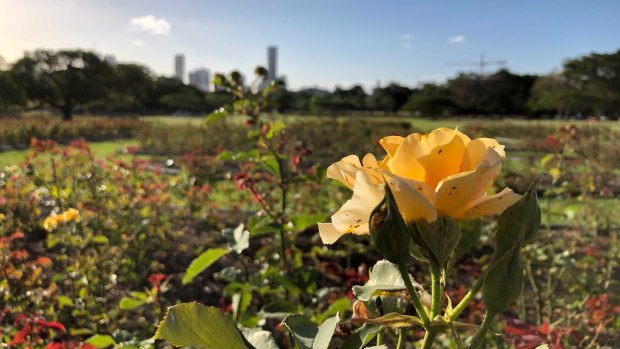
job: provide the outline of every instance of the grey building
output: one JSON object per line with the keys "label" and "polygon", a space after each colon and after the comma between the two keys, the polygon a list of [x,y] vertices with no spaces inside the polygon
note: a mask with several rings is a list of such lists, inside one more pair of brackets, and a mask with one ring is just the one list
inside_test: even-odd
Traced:
{"label": "grey building", "polygon": [[277,46],[269,46],[267,51],[268,55],[268,79],[267,83],[269,83],[277,79],[277,58],[278,50]]}
{"label": "grey building", "polygon": [[189,73],[189,83],[193,86],[204,92],[209,92],[210,88],[209,89],[210,79],[210,73],[208,69],[201,68],[193,71]]}
{"label": "grey building", "polygon": [[174,77],[178,79],[183,82],[184,82],[185,72],[185,56],[182,54],[177,54],[175,57],[175,73]]}

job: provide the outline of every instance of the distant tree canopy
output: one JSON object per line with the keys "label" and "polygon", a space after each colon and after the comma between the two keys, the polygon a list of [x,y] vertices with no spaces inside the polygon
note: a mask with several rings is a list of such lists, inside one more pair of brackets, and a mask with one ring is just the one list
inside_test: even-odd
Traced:
{"label": "distant tree canopy", "polygon": [[112,68],[93,53],[81,51],[51,51],[39,50],[28,54],[13,65],[11,69],[11,73],[15,81],[25,92],[26,97],[32,102],[57,108],[61,111],[65,120],[70,120],[73,116],[74,111],[77,106],[84,105],[108,97],[114,82]]}
{"label": "distant tree canopy", "polygon": [[[368,93],[360,84],[347,88],[338,87],[332,92],[315,88],[290,91],[282,80],[269,88],[269,106],[271,111],[328,114],[362,111],[389,113],[401,112],[436,118],[453,114],[496,115],[597,115],[620,116],[620,50],[610,54],[592,54],[565,61],[562,71],[540,76],[515,74],[504,69],[489,75],[462,73],[442,84],[426,84],[413,88],[393,83],[375,88]],[[28,54],[10,65],[0,58],[0,110],[24,110],[46,107],[56,108],[68,120],[72,118],[75,111],[108,114],[129,114],[179,112],[206,113],[232,102],[232,93],[225,91],[203,92],[174,78],[157,76],[146,67],[138,64],[123,64],[109,65],[95,53],[76,50],[38,50]],[[240,72],[232,72],[228,78],[243,84],[249,84]]]}

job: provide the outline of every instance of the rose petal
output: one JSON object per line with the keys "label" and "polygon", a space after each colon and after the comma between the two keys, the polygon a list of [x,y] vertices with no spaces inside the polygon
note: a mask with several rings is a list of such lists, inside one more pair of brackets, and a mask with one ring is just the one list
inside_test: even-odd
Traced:
{"label": "rose petal", "polygon": [[475,170],[456,174],[448,177],[441,181],[436,190],[434,203],[439,214],[444,215],[457,216],[470,206],[490,189],[494,180],[499,174],[501,170],[501,158],[497,152],[490,148],[486,152],[485,158]]}
{"label": "rose petal", "polygon": [[460,165],[466,148],[466,144],[464,140],[465,135],[458,131],[449,129],[439,129],[430,133],[426,139],[421,139],[428,151],[427,155],[420,157],[419,162],[425,169],[425,176],[424,181],[434,188],[435,188],[440,181],[447,177],[460,172]]}
{"label": "rose petal", "polygon": [[379,142],[388,154],[388,156],[393,157],[398,147],[402,144],[405,139],[406,138],[404,138],[400,136],[389,136],[382,138]]}
{"label": "rose petal", "polygon": [[318,223],[319,234],[321,239],[324,244],[332,244],[338,240],[343,234],[343,233],[336,229],[332,223]]}
{"label": "rose petal", "polygon": [[384,172],[386,175],[386,180],[393,193],[399,210],[401,214],[406,222],[412,222],[419,219],[424,219],[431,223],[437,219],[437,213],[430,200],[433,190],[426,183],[405,178]]}
{"label": "rose petal", "polygon": [[344,184],[352,189],[355,182],[355,178],[356,174],[361,167],[361,164],[358,157],[355,155],[350,155],[346,157],[328,167],[327,172],[327,177],[333,179],[337,180]]}
{"label": "rose petal", "polygon": [[504,146],[499,144],[495,139],[487,138],[479,138],[471,141],[467,145],[460,168],[460,171],[463,172],[470,171],[476,168],[484,158],[488,148],[492,148],[498,153],[501,158],[504,158],[505,156]]}
{"label": "rose petal", "polygon": [[332,217],[332,222],[336,229],[343,233],[365,234],[369,233],[369,229],[368,222],[370,214],[383,198],[385,194],[382,186],[373,184],[371,179],[362,171],[357,172],[353,195],[351,199],[346,202]]}
{"label": "rose petal", "polygon": [[482,197],[469,208],[459,217],[454,218],[474,218],[483,216],[500,214],[521,199],[521,195],[515,193],[509,188],[504,188],[501,192],[496,194]]}

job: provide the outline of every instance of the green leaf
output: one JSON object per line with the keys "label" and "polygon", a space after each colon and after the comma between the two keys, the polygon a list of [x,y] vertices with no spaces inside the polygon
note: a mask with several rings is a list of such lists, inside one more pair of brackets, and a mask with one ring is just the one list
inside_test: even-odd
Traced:
{"label": "green leaf", "polygon": [[409,256],[409,243],[410,239],[406,224],[398,208],[394,197],[389,185],[385,184],[385,197],[372,212],[370,216],[370,233],[377,249],[388,261],[398,265],[406,262]]}
{"label": "green leaf", "polygon": [[531,185],[528,190],[519,201],[504,211],[500,216],[498,220],[498,228],[496,238],[496,251],[495,253],[496,259],[500,258],[503,254],[511,250],[514,245],[530,240],[539,229],[541,218],[541,213],[536,194],[536,188],[538,180],[537,178]]}
{"label": "green leaf", "polygon": [[341,349],[361,349],[374,338],[379,331],[383,329],[383,326],[379,325],[368,324],[366,323],[359,328],[350,336],[345,340],[343,344]]}
{"label": "green leaf", "polygon": [[74,305],[74,303],[72,299],[68,297],[63,295],[58,295],[57,298],[59,306],[61,309],[67,306],[73,307]]}
{"label": "green leaf", "polygon": [[496,237],[496,248],[493,262],[490,266],[485,277],[483,287],[483,299],[487,306],[489,313],[494,314],[500,313],[507,309],[509,305],[519,297],[523,282],[523,278],[520,254],[520,249],[524,243],[532,238],[538,230],[541,218],[541,214],[536,195],[536,186],[538,179],[536,179],[522,198],[516,203],[504,211],[498,221],[498,229]]}
{"label": "green leaf", "polygon": [[223,119],[229,115],[229,111],[224,107],[221,107],[207,116],[205,123],[205,125],[208,125]]}
{"label": "green leaf", "polygon": [[302,231],[310,227],[323,220],[325,216],[319,215],[298,214],[292,217],[291,222],[293,226],[296,231]]}
{"label": "green leaf", "polygon": [[120,300],[119,307],[124,310],[129,310],[137,308],[145,304],[146,302],[145,300],[137,299],[129,297],[124,297]]}
{"label": "green leaf", "polygon": [[442,216],[430,223],[423,219],[417,221],[410,225],[411,236],[413,240],[420,248],[423,255],[430,259],[439,266],[443,266],[447,261],[455,249],[459,240],[461,233],[458,223],[450,217]]}
{"label": "green leaf", "polygon": [[299,347],[301,349],[312,349],[315,338],[319,332],[319,328],[313,323],[309,319],[302,315],[295,314],[288,316],[283,320],[283,324],[289,329],[295,342]]}
{"label": "green leaf", "polygon": [[298,312],[298,305],[294,303],[284,300],[278,300],[265,305],[261,310],[262,317],[273,318],[283,318]]}
{"label": "green leaf", "polygon": [[497,314],[506,310],[510,304],[518,298],[521,292],[523,280],[522,269],[520,258],[520,247],[518,244],[510,251],[506,253],[498,260],[493,263],[489,268],[484,281],[482,298],[486,305],[489,312],[493,314]]}
{"label": "green leaf", "polygon": [[115,340],[110,335],[106,335],[96,334],[86,340],[86,343],[93,345],[98,348],[105,348],[116,345],[117,344]]}
{"label": "green leaf", "polygon": [[233,152],[229,150],[227,150],[220,152],[218,155],[218,160],[221,161],[231,161],[235,159],[234,154]]}
{"label": "green leaf", "polygon": [[254,329],[246,328],[242,328],[241,331],[243,335],[250,344],[256,349],[280,349],[271,335],[270,332],[263,330],[259,328]]}
{"label": "green leaf", "polygon": [[316,316],[316,321],[319,322],[325,321],[329,317],[337,314],[340,312],[351,311],[351,300],[346,296],[338,299],[331,303],[327,310],[320,314]]}
{"label": "green leaf", "polygon": [[279,120],[269,124],[269,130],[266,135],[267,139],[271,139],[276,136],[280,134],[286,127],[286,125],[283,121]]}
{"label": "green leaf", "polygon": [[456,248],[456,259],[460,259],[459,258],[473,249],[479,246],[482,229],[482,224],[481,219],[472,219],[460,222],[461,235]]}
{"label": "green leaf", "polygon": [[318,331],[313,344],[312,349],[328,349],[330,343],[337,325],[341,321],[338,312],[335,316],[330,318],[326,320],[319,326]]}
{"label": "green leaf", "polygon": [[109,239],[104,235],[97,235],[93,237],[92,242],[95,243],[107,244],[109,243]]}
{"label": "green leaf", "polygon": [[249,349],[244,343],[244,338],[233,321],[213,307],[208,307],[194,302],[192,303],[185,303],[168,308],[167,314],[161,322],[153,339],[164,339],[176,346],[190,346],[201,347],[205,349]]}
{"label": "green leaf", "polygon": [[208,250],[204,252],[192,261],[189,267],[187,268],[185,276],[183,277],[182,284],[185,285],[191,282],[194,278],[220,258],[230,252],[230,249],[218,248],[214,248]]}
{"label": "green leaf", "polygon": [[[396,265],[386,260],[379,261],[371,268],[368,282],[363,286],[353,286],[352,289],[357,298],[365,302],[370,300],[372,296],[382,291],[388,291],[392,292],[406,290],[406,286]],[[413,285],[421,287],[414,279],[410,277]]]}

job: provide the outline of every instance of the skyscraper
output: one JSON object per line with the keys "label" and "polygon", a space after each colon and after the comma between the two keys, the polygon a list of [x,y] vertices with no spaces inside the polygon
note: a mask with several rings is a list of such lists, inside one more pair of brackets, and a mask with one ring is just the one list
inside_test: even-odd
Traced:
{"label": "skyscraper", "polygon": [[277,79],[277,46],[269,46],[268,49],[268,79],[267,83],[269,83]]}
{"label": "skyscraper", "polygon": [[208,69],[201,68],[193,71],[189,73],[189,83],[193,86],[204,92],[209,92],[210,74]]}
{"label": "skyscraper", "polygon": [[180,81],[184,82],[185,70],[185,56],[182,54],[177,54],[175,57],[175,78],[179,79]]}

